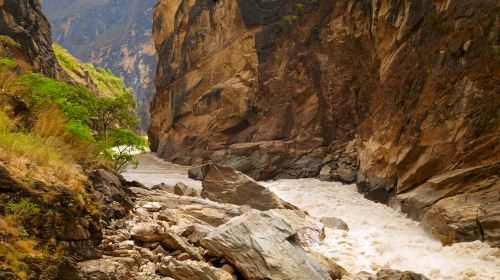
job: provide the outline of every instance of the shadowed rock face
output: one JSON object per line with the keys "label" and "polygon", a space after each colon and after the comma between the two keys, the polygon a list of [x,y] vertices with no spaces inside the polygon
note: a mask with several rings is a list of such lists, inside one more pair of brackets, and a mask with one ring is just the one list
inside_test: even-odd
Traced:
{"label": "shadowed rock face", "polygon": [[58,64],[52,49],[51,28],[46,18],[41,10],[39,1],[33,0],[2,0],[0,3],[0,35],[9,36],[22,46],[22,52],[33,67],[33,72],[40,72],[47,76],[64,80],[70,81],[69,77],[64,72]]}
{"label": "shadowed rock face", "polygon": [[74,55],[84,61],[88,61],[100,67],[112,70],[114,74],[124,77],[126,85],[134,89],[134,95],[138,103],[139,112],[141,117],[141,128],[146,130],[149,122],[149,102],[154,90],[153,83],[156,65],[155,49],[153,45],[151,32],[152,18],[152,10],[156,0],[104,0],[92,1],[66,0],[42,0],[43,8],[54,29],[54,40],[66,48]]}
{"label": "shadowed rock face", "polygon": [[[423,1],[412,0],[400,1],[383,0],[375,1],[257,1],[159,0],[154,13],[154,37],[159,58],[156,82],[157,93],[152,104],[152,123],[149,133],[153,149],[163,158],[185,164],[198,164],[207,157],[223,165],[233,167],[258,179],[316,176],[321,172],[322,177],[358,182],[359,189],[372,199],[384,202],[394,196],[402,202],[403,210],[416,219],[424,219],[428,229],[445,242],[452,242],[479,239],[498,244],[498,212],[499,194],[498,190],[499,158],[499,111],[498,76],[499,70],[498,1],[487,0]],[[457,217],[452,207],[465,208],[468,214]]]}

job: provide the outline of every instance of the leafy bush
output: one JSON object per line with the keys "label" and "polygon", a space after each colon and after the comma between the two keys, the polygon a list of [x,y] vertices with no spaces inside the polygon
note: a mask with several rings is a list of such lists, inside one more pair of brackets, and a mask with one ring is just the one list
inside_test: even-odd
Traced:
{"label": "leafy bush", "polygon": [[9,202],[6,206],[6,208],[10,214],[17,215],[15,216],[22,217],[30,216],[36,214],[40,213],[40,207],[36,204],[31,202],[29,198],[24,198],[19,201],[20,202],[13,203],[15,202]]}

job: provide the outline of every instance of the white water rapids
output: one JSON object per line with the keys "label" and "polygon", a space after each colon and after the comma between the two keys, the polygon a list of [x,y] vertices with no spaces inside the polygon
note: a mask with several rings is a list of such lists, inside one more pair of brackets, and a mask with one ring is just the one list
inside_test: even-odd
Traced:
{"label": "white water rapids", "polygon": [[[415,271],[435,280],[466,280],[500,279],[500,249],[492,248],[481,242],[460,243],[449,246],[442,246],[440,242],[432,239],[421,230],[418,223],[406,218],[405,215],[387,206],[369,201],[356,191],[356,186],[330,182],[324,182],[314,179],[294,179],[266,182],[262,183],[283,199],[305,210],[312,216],[317,218],[328,217],[337,217],[346,222],[350,228],[348,232],[340,230],[327,230],[325,240],[313,249],[333,259],[351,273],[363,271],[374,272],[383,268]],[[172,184],[180,182],[199,188],[201,183],[187,178],[187,168],[163,162],[150,154],[139,156],[140,166],[136,169],[127,170],[123,175],[128,180],[136,180],[148,186],[161,183]]]}

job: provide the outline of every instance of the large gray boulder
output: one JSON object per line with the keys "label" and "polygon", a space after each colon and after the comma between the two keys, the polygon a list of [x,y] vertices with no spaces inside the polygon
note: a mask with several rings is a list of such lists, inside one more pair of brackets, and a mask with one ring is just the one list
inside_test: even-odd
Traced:
{"label": "large gray boulder", "polygon": [[303,212],[283,209],[276,209],[263,212],[255,210],[251,210],[243,215],[235,218],[211,232],[207,237],[201,240],[201,244],[212,253],[219,257],[223,257],[241,273],[247,279],[299,280],[312,279],[316,280],[337,278],[341,273],[337,266],[316,258],[313,254],[307,253],[304,247],[319,242],[324,238],[323,225],[308,217]]}
{"label": "large gray boulder", "polygon": [[203,179],[201,196],[217,202],[239,205],[248,205],[253,208],[260,210],[265,210],[281,208],[296,209],[295,207],[277,197],[274,193],[265,187],[259,184],[249,177],[242,173],[233,169],[227,167],[223,167],[213,164],[209,164],[203,167]]}

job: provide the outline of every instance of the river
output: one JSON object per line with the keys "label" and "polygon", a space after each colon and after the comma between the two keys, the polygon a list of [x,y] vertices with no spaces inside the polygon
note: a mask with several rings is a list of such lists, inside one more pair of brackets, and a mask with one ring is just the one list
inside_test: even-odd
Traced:
{"label": "river", "polygon": [[[345,221],[349,227],[349,231],[327,229],[326,238],[321,244],[317,244],[313,249],[333,259],[351,273],[363,271],[374,272],[382,268],[388,268],[418,272],[437,280],[466,280],[500,279],[500,249],[492,248],[486,244],[478,241],[445,246],[430,237],[420,228],[418,223],[407,218],[396,209],[366,199],[356,191],[355,185],[345,185],[333,182],[323,182],[316,179],[293,179],[265,182],[260,182],[271,189],[281,198],[305,210],[312,216],[317,218],[328,217],[337,217]],[[196,188],[201,188],[201,183],[187,178],[188,168],[165,162],[151,154],[138,155],[139,163],[138,169],[128,169],[122,174],[126,179],[138,181],[149,187],[160,183],[173,184],[181,182]]]}

